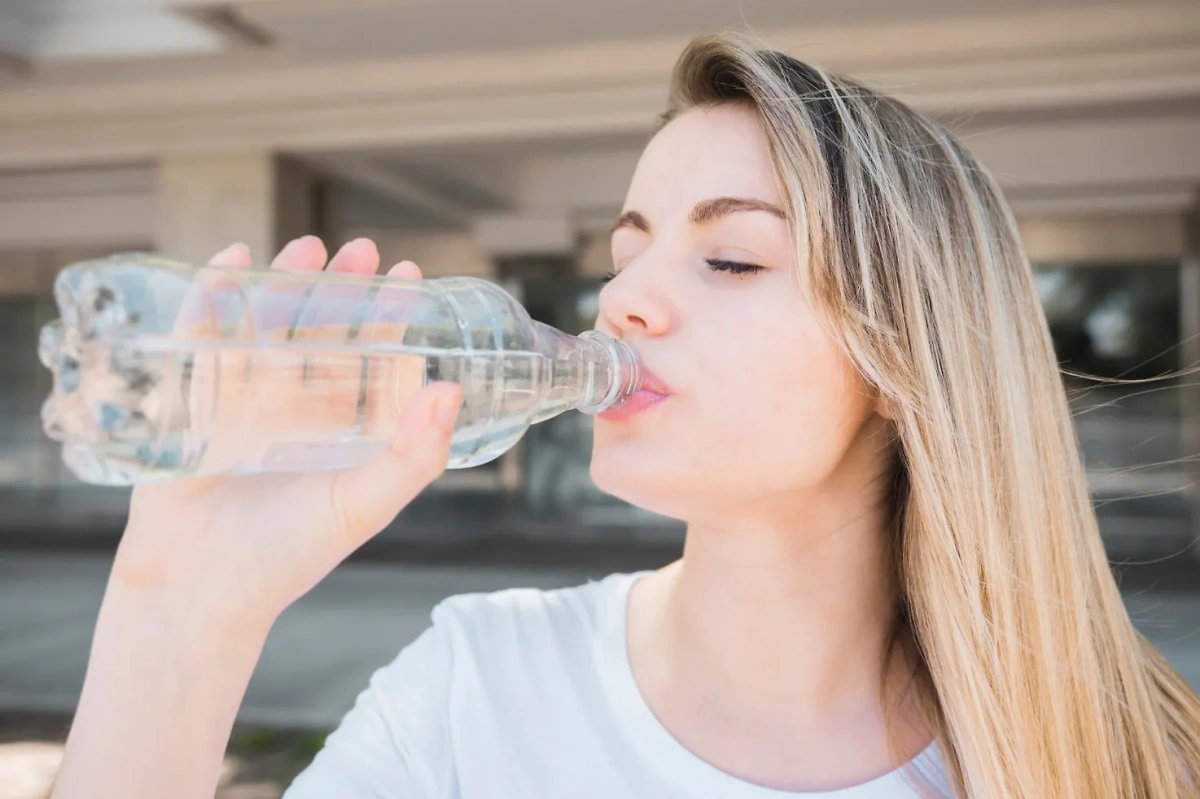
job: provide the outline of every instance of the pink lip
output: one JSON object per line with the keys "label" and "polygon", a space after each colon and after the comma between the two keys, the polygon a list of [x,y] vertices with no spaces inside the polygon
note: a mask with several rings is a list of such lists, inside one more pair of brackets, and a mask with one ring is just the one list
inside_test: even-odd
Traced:
{"label": "pink lip", "polygon": [[643,367],[641,387],[620,406],[603,412],[597,417],[609,421],[622,421],[630,418],[660,403],[669,397],[671,391],[657,376]]}

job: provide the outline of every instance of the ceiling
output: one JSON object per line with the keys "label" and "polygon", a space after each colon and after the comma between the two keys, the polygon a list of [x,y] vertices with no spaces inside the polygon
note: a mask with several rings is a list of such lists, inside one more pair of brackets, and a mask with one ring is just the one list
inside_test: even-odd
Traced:
{"label": "ceiling", "polygon": [[[1066,143],[1048,153],[1040,172],[1063,182],[1110,173],[1112,184],[1142,182],[1156,191],[1165,179],[1194,181],[1190,132],[1200,125],[1200,14],[1193,0],[340,0],[0,0],[0,170],[150,162],[164,153],[216,148],[259,149],[295,154],[344,179],[346,213],[363,227],[461,228],[479,214],[574,205],[581,213],[618,196],[663,99],[670,66],[686,38],[705,31],[747,28],[780,47],[899,92],[920,107],[971,121],[973,142],[1021,171],[1050,140]],[[1148,133],[1131,127],[1133,119],[1152,120],[1162,145],[1155,151]],[[1090,147],[1068,131],[1072,126],[1089,126]]]}
{"label": "ceiling", "polygon": [[216,32],[176,12],[163,0],[39,0],[0,0],[0,47],[13,61],[20,60],[36,65],[65,60],[84,60],[122,58],[168,57],[186,54],[216,54],[227,47],[225,39]]}
{"label": "ceiling", "polygon": [[387,55],[554,46],[595,40],[637,38],[686,33],[700,29],[735,28],[764,29],[865,19],[880,20],[927,15],[971,5],[981,9],[1030,5],[1078,5],[1089,0],[961,0],[803,0],[607,0],[598,3],[585,0],[399,0],[395,2],[362,2],[332,11],[332,4],[262,2],[246,7],[244,13],[274,33],[286,46],[307,57],[337,57],[350,53],[361,55]]}
{"label": "ceiling", "polygon": [[756,29],[917,18],[944,13],[1006,11],[1023,8],[1080,7],[1103,4],[1102,0],[789,0],[604,0],[254,0],[0,0],[0,53],[31,68],[69,62],[212,56],[250,47],[270,49],[303,61],[541,47],[610,39],[641,38],[731,27]]}

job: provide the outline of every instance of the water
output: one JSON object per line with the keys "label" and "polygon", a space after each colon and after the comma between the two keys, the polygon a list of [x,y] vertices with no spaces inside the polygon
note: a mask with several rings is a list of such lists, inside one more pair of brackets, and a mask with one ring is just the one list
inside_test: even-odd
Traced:
{"label": "water", "polygon": [[515,299],[494,284],[469,277],[419,281],[322,273],[199,268],[136,253],[72,265],[56,277],[55,296],[62,318],[43,328],[38,355],[55,376],[51,395],[43,409],[43,426],[49,436],[63,443],[64,461],[79,478],[92,483],[125,484],[179,476],[340,469],[364,462],[388,446],[407,402],[423,385],[449,380],[462,386],[463,399],[447,467],[464,468],[488,462],[512,447],[530,425],[573,408],[595,414],[626,400],[640,385],[640,368],[631,346],[592,330],[575,337],[533,320]]}
{"label": "water", "polygon": [[489,462],[511,448],[531,424],[569,409],[572,399],[554,386],[578,386],[585,378],[586,364],[523,351],[502,353],[393,346],[383,353],[325,344],[271,349],[225,343],[182,347],[177,340],[142,337],[134,347],[91,342],[78,348],[78,373],[59,375],[75,389],[58,395],[45,425],[49,434],[70,441],[64,455],[75,473],[94,482],[135,482],[179,476],[346,468],[366,461],[388,445],[405,404],[420,387],[442,379],[456,382],[463,388],[463,403],[452,439],[449,468],[464,468]]}

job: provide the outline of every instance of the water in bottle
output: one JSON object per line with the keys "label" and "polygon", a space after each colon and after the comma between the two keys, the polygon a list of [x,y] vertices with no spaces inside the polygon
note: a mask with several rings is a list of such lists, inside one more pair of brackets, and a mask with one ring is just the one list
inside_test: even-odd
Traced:
{"label": "water in bottle", "polygon": [[414,280],[267,269],[199,268],[149,255],[124,255],[72,265],[60,272],[53,289],[61,318],[42,329],[38,355],[54,376],[52,392],[42,411],[46,433],[63,444],[63,459],[72,472],[87,482],[118,485],[191,475],[338,469],[364,462],[387,446],[407,399],[428,382],[450,380],[462,386],[463,404],[452,439],[449,468],[463,468],[488,462],[512,447],[530,425],[572,409],[594,414],[619,405],[638,389],[641,368],[630,346],[595,330],[575,337],[531,319],[523,307],[495,283],[473,278]]}

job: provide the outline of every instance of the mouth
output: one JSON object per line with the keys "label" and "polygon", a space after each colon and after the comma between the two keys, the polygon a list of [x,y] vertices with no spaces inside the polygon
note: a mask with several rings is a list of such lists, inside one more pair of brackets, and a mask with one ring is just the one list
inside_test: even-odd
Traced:
{"label": "mouth", "polygon": [[665,401],[671,394],[670,390],[663,381],[643,366],[642,375],[642,382],[639,390],[632,395],[619,407],[609,409],[599,414],[597,418],[607,421],[623,421],[631,418]]}

